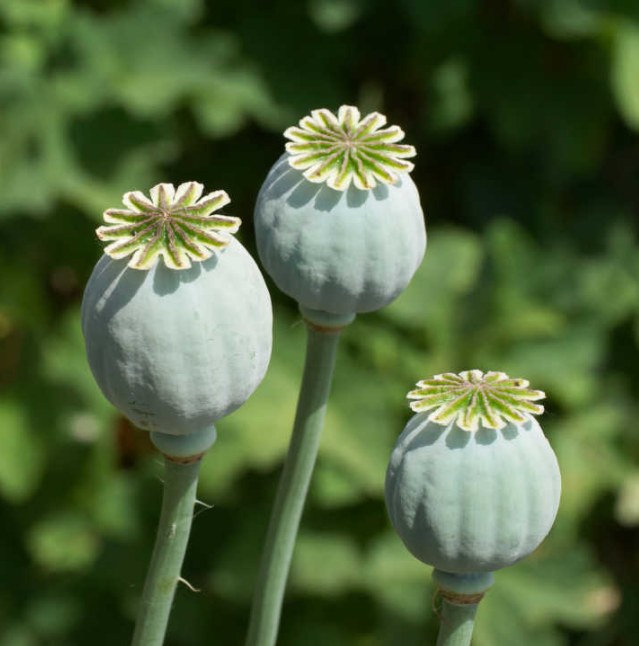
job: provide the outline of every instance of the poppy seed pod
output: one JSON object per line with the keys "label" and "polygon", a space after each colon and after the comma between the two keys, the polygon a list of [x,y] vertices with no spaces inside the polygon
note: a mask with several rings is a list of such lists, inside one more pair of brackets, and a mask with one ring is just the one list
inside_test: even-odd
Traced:
{"label": "poppy seed pod", "polygon": [[405,135],[397,126],[381,129],[387,118],[376,112],[362,119],[356,107],[342,106],[336,116],[327,110],[317,110],[284,133],[291,140],[286,147],[287,151],[272,167],[258,195],[254,216],[259,256],[265,268],[280,289],[306,308],[337,314],[349,314],[377,310],[390,303],[405,289],[422,260],[426,243],[424,219],[417,190],[408,173],[414,166],[404,158],[416,155],[413,147],[396,143]]}
{"label": "poppy seed pod", "polygon": [[151,200],[138,191],[124,195],[125,209],[111,209],[104,212],[108,225],[98,228],[99,238],[112,241],[97,264],[86,287],[82,305],[82,326],[90,368],[105,397],[136,425],[147,430],[174,435],[185,435],[209,429],[216,420],[229,414],[243,404],[262,380],[268,366],[272,342],[272,312],[269,294],[258,267],[243,246],[228,234],[236,231],[241,221],[212,212],[230,200],[222,190],[200,198],[204,186],[193,181],[175,188],[170,184],[161,184],[151,189]]}
{"label": "poppy seed pod", "polygon": [[528,389],[528,381],[510,378],[503,373],[472,370],[457,374],[447,373],[418,383],[418,388],[409,394],[415,411],[398,440],[391,456],[386,477],[386,503],[391,522],[407,548],[416,558],[442,571],[467,574],[489,572],[512,565],[529,555],[550,531],[558,509],[561,485],[559,469],[555,455],[533,415],[543,412],[543,407],[532,402],[545,396],[542,392]]}

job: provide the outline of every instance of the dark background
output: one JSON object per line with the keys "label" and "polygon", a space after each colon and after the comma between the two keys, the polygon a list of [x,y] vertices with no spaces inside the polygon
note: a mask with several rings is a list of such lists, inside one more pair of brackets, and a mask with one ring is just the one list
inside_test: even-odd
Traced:
{"label": "dark background", "polygon": [[[477,617],[475,646],[629,646],[639,641],[639,139],[639,4],[633,0],[322,0],[265,2],[184,0],[1,0],[0,5],[0,646],[96,646],[128,643],[159,512],[161,463],[144,433],[134,429],[101,397],[88,372],[79,325],[81,291],[102,250],[94,233],[104,208],[119,206],[122,193],[163,182],[202,181],[209,190],[224,188],[233,200],[223,212],[244,218],[239,238],[253,253],[252,208],[259,186],[285,145],[281,132],[315,108],[354,104],[364,113],[380,109],[418,150],[414,175],[428,219],[429,245],[423,265],[405,294],[380,313],[362,315],[345,331],[320,456],[296,552],[279,643],[283,646],[408,646],[434,643],[437,626],[429,570],[409,556],[389,527],[383,502],[384,469],[394,441],[410,414],[403,396],[419,378],[470,368],[502,370],[548,392],[547,413],[541,420],[561,464],[564,486],[557,524],[541,548],[525,562],[500,572]],[[201,593],[179,589],[166,645],[242,644],[260,548],[295,408],[305,333],[293,302],[272,288],[276,319],[274,354],[268,376],[244,408],[218,424],[219,441],[204,461],[199,498],[215,506],[196,517],[183,574]]]}

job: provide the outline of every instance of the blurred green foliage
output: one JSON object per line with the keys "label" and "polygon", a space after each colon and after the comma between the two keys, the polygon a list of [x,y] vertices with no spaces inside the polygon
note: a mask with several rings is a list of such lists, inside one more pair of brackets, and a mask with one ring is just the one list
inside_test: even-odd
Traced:
{"label": "blurred green foliage", "polygon": [[[549,395],[543,425],[559,457],[564,483],[559,518],[549,538],[530,559],[501,573],[479,611],[476,646],[629,646],[639,639],[639,151],[639,5],[633,0],[316,0],[257,3],[249,0],[1,0],[0,5],[0,568],[0,646],[59,646],[128,643],[161,502],[161,466],[146,437],[117,415],[94,386],[85,359],[78,317],[82,289],[101,250],[93,231],[106,207],[117,206],[124,190],[196,179],[211,189],[225,188],[234,200],[226,212],[245,219],[240,238],[253,251],[251,207],[267,170],[283,149],[282,130],[315,108],[357,103],[364,112],[380,108],[420,151],[414,175],[427,214],[430,240],[425,261],[406,293],[382,312],[360,316],[343,337],[325,435],[293,567],[280,641],[282,645],[408,646],[434,642],[437,625],[428,570],[410,557],[390,530],[382,500],[384,471],[391,448],[409,413],[403,398],[415,381],[441,371],[496,369],[527,378]],[[260,549],[294,412],[305,334],[293,304],[273,288],[276,313],[274,357],[266,379],[245,408],[219,423],[219,441],[204,461],[200,497],[215,508],[198,513],[183,573],[201,592],[179,589],[167,644],[242,643]]]}

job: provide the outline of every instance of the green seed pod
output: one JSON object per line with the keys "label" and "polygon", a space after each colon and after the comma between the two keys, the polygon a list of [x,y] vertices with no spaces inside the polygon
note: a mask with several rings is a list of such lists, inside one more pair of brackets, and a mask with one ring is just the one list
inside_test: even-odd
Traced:
{"label": "green seed pod", "polygon": [[418,389],[409,393],[416,414],[409,421],[397,442],[389,462],[386,479],[386,503],[391,522],[409,551],[421,561],[447,572],[468,574],[493,571],[516,563],[531,553],[550,531],[558,509],[561,485],[557,460],[541,428],[532,415],[543,412],[543,406],[531,402],[546,396],[540,391],[530,390],[526,380],[508,378],[504,373],[473,370],[457,374],[447,373],[418,383]]}
{"label": "green seed pod", "polygon": [[[105,220],[111,225],[98,228],[99,238],[112,241],[97,264],[86,287],[82,305],[82,325],[90,368],[105,397],[136,425],[147,430],[174,435],[185,435],[209,429],[216,420],[231,413],[244,403],[261,381],[269,363],[272,341],[272,312],[269,294],[258,267],[244,247],[228,234],[237,231],[239,219],[211,213],[230,200],[223,190],[201,197],[203,185],[192,182],[175,187],[163,183],[151,189],[151,201],[138,191],[124,195],[125,210],[113,209],[105,211]],[[127,265],[126,256],[133,254]]]}
{"label": "green seed pod", "polygon": [[387,122],[383,115],[374,112],[361,120],[357,108],[342,105],[336,118],[329,110],[316,110],[300,122],[300,127],[289,128],[284,135],[293,140],[286,145],[287,151],[271,169],[258,195],[254,217],[259,256],[265,268],[280,289],[306,308],[338,314],[365,312],[380,309],[395,299],[406,287],[422,260],[426,243],[424,219],[417,190],[408,173],[414,166],[404,158],[416,155],[413,147],[396,143],[405,135],[397,126],[379,130]]}

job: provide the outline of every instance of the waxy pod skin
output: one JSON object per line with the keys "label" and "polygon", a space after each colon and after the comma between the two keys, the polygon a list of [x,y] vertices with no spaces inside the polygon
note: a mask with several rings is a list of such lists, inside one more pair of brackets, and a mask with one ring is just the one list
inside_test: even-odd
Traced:
{"label": "waxy pod skin", "polygon": [[421,561],[445,572],[464,574],[491,572],[515,564],[535,550],[551,529],[559,506],[561,480],[557,459],[534,415],[543,411],[543,407],[532,402],[544,396],[541,391],[530,390],[525,380],[508,378],[504,373],[473,370],[458,374],[448,373],[418,383],[418,389],[409,393],[416,411],[397,441],[389,462],[386,478],[386,503],[391,522],[408,550]]}
{"label": "waxy pod skin", "polygon": [[163,183],[151,189],[151,200],[138,191],[124,195],[125,209],[110,209],[104,213],[108,225],[97,230],[100,238],[113,241],[98,262],[87,285],[82,304],[82,325],[89,364],[97,383],[107,399],[139,428],[172,435],[185,435],[205,430],[243,404],[262,380],[268,366],[272,343],[272,312],[269,294],[259,269],[245,248],[231,235],[239,226],[239,219],[211,213],[229,201],[223,190],[201,197],[203,186],[193,181],[175,188]]}
{"label": "waxy pod skin", "polygon": [[336,116],[327,110],[317,110],[300,122],[300,127],[289,128],[284,134],[290,139],[287,150],[272,167],[258,195],[254,217],[258,250],[261,262],[278,287],[305,308],[337,314],[353,314],[377,310],[389,304],[405,289],[423,259],[426,243],[425,223],[418,192],[408,173],[413,166],[403,158],[416,154],[413,147],[395,143],[404,136],[397,126],[380,130],[386,118],[376,112],[362,119],[355,107],[342,106]]}

